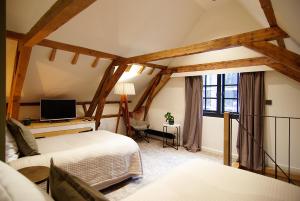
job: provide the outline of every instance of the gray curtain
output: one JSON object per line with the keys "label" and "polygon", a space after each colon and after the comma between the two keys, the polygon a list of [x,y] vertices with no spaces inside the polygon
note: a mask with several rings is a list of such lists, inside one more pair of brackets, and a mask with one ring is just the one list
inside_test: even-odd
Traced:
{"label": "gray curtain", "polygon": [[263,121],[261,117],[264,113],[264,72],[255,72],[253,73],[244,73],[240,74],[239,87],[239,98],[240,112],[239,123],[240,121],[238,132],[237,147],[239,156],[238,160],[242,166],[248,169],[253,170],[259,170],[262,166],[262,152],[260,147],[263,143],[264,132]]}
{"label": "gray curtain", "polygon": [[202,107],[202,91],[203,87],[202,76],[196,76],[194,77],[186,77],[185,80],[185,98],[186,102],[185,115],[183,135],[183,146],[188,150],[194,152],[199,151],[201,150],[202,136],[202,112],[203,114]]}

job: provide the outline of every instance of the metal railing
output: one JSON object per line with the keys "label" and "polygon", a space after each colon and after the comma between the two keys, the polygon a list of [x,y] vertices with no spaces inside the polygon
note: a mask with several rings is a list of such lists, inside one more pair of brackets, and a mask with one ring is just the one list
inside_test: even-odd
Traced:
{"label": "metal railing", "polygon": [[[274,159],[264,148],[264,141],[263,139],[261,144],[248,129],[244,128],[246,127],[240,123],[239,119],[238,117],[237,119],[235,114],[234,116],[229,114],[229,126],[228,124],[229,130],[229,140],[227,145],[229,146],[228,155],[228,163],[231,164],[232,162],[232,130],[233,126],[232,126],[234,119],[239,125],[240,129],[247,132],[241,132],[243,136],[243,134],[245,134],[253,140],[253,143],[257,145],[261,151],[262,154],[261,159],[262,164],[261,173],[265,174],[266,161],[266,157],[274,163],[275,168],[275,172],[274,176],[277,180],[278,178],[278,169],[288,181],[290,183],[295,184],[291,177],[291,120],[300,120],[300,118],[294,117],[274,116],[262,115],[246,115],[244,116],[251,117],[252,117],[254,122],[254,118],[260,118],[260,121],[265,121],[266,118],[270,119],[274,119],[274,153]],[[278,165],[277,155],[277,124],[279,119],[287,119],[288,121],[288,165],[287,174],[283,169],[283,168]],[[241,155],[241,148],[239,148],[239,155]],[[240,135],[239,140],[243,140],[242,139],[242,138]],[[254,169],[250,169],[250,171],[254,171]],[[225,120],[225,114],[224,116],[224,122]]]}

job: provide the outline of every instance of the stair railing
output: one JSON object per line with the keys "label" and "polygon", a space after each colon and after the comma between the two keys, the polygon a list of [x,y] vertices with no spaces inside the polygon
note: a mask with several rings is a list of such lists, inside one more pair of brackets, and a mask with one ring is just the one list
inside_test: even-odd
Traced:
{"label": "stair railing", "polygon": [[[291,178],[291,173],[290,169],[291,165],[290,166],[291,160],[291,151],[290,153],[291,147],[291,120],[299,120],[300,118],[293,117],[273,116],[246,115],[246,116],[257,117],[261,118],[262,122],[265,118],[273,118],[274,120],[274,133],[275,135],[274,140],[275,146],[274,159],[264,148],[264,143],[260,144],[257,139],[255,139],[251,132],[248,131],[239,121],[236,114],[233,115],[227,112],[225,113],[224,114],[224,164],[227,165],[231,165],[232,163],[232,124],[233,120],[237,121],[239,125],[242,130],[246,131],[247,132],[242,132],[242,134],[246,133],[246,135],[252,139],[254,143],[258,146],[262,153],[262,174],[266,173],[265,172],[265,156],[267,156],[275,165],[275,175],[274,175],[277,180],[278,176],[278,170],[280,170],[289,183],[295,184]],[[278,165],[277,160],[277,120],[280,119],[288,119],[288,173],[287,173]],[[241,136],[240,139],[241,141]],[[241,150],[240,148],[239,151]]]}

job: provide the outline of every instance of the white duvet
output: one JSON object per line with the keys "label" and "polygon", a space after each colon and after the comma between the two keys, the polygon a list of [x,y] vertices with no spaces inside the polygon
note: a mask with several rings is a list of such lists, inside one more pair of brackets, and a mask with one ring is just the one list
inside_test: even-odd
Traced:
{"label": "white duvet", "polygon": [[174,169],[167,175],[148,185],[122,201],[300,201],[300,188],[294,185],[261,175],[238,169],[209,162],[202,160],[194,160]]}
{"label": "white duvet", "polygon": [[49,166],[50,164],[50,159],[53,158],[55,164],[81,179],[89,184],[99,190],[125,179],[134,176],[139,176],[143,174],[140,152],[139,148],[136,142],[125,136],[102,130],[77,134],[37,139],[40,155],[25,157],[12,161],[8,164],[17,169],[30,166],[40,165]]}

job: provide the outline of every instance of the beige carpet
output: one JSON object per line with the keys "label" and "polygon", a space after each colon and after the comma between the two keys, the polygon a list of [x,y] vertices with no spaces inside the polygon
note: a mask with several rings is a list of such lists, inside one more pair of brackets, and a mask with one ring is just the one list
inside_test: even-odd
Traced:
{"label": "beige carpet", "polygon": [[162,142],[151,138],[150,143],[142,142],[138,142],[141,150],[142,158],[144,173],[143,177],[138,179],[132,179],[113,186],[101,191],[101,192],[105,194],[108,199],[112,201],[116,201],[121,200],[126,197],[132,194],[144,186],[154,181],[160,177],[168,173],[169,170],[174,168],[179,165],[193,159],[199,158],[211,161],[214,161],[218,163],[222,163],[222,157],[203,152],[192,153],[185,150],[184,148],[180,147],[178,151],[172,148],[162,148]]}

